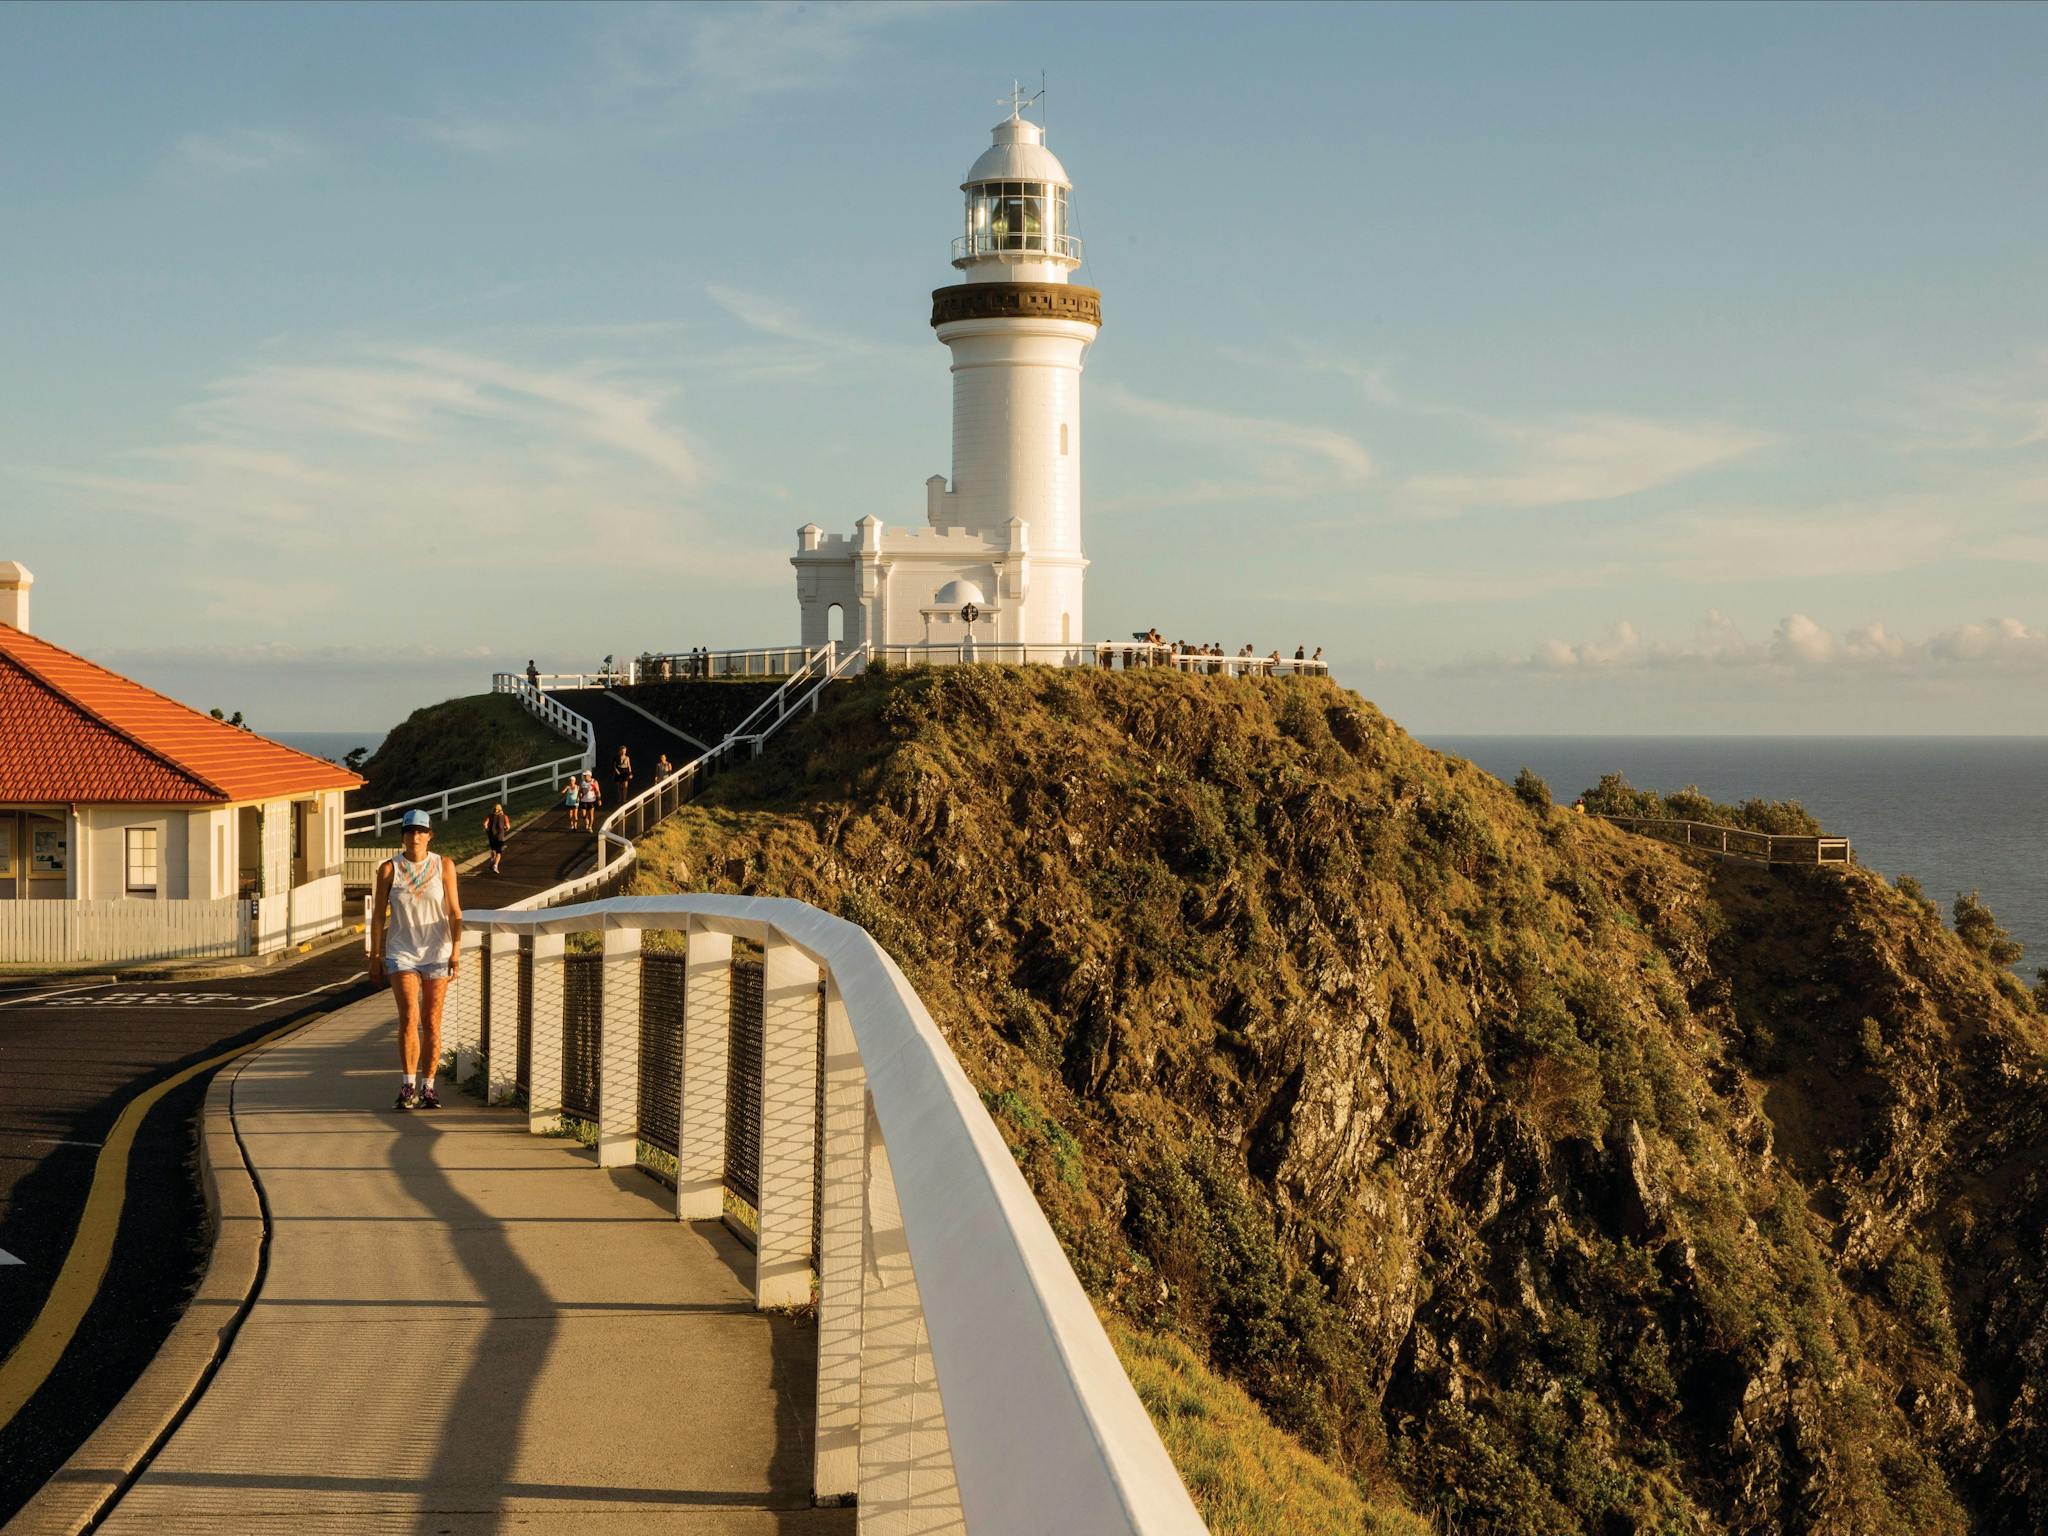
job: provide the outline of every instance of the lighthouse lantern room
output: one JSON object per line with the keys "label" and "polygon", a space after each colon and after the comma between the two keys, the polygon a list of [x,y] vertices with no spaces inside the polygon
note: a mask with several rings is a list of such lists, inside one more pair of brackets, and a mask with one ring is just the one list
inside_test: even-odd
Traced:
{"label": "lighthouse lantern room", "polygon": [[[1012,659],[1071,662],[1082,659],[1084,558],[1080,522],[1080,379],[1084,357],[1100,326],[1100,294],[1068,281],[1081,259],[1080,241],[1070,233],[1071,182],[1016,92],[1010,113],[963,183],[965,232],[952,242],[952,262],[962,281],[934,292],[931,325],[952,356],[952,474],[927,480],[924,528],[892,528],[871,514],[860,519],[850,537],[827,536],[813,523],[800,530],[796,566],[803,644],[812,647],[834,637],[892,647],[930,645]],[[952,606],[950,597],[971,590],[977,601]]]}

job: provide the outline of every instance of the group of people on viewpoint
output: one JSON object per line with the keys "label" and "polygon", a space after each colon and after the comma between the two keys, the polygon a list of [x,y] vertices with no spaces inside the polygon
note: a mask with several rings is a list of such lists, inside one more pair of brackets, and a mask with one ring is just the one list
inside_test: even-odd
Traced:
{"label": "group of people on viewpoint", "polygon": [[[1136,665],[1170,665],[1200,672],[1219,673],[1226,671],[1274,671],[1287,663],[1277,648],[1262,658],[1249,642],[1236,652],[1227,654],[1219,642],[1192,645],[1182,640],[1169,641],[1154,627],[1125,649],[1125,667]],[[1291,659],[1296,671],[1324,667],[1323,649],[1319,645],[1310,656],[1305,646],[1298,645]],[[1102,665],[1110,665],[1110,649],[1104,646]],[[1226,669],[1226,661],[1241,664]]]}

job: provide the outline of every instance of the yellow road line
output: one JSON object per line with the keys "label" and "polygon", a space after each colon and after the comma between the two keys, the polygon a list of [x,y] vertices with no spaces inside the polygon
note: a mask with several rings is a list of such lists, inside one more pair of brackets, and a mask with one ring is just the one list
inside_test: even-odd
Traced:
{"label": "yellow road line", "polygon": [[124,1108],[105,1141],[71,1248],[35,1322],[0,1366],[0,1429],[5,1427],[44,1383],[73,1339],[105,1277],[125,1200],[129,1155],[142,1119],[165,1095],[197,1075],[272,1042],[325,1016],[322,1012],[298,1019],[246,1044],[187,1067],[136,1096]]}

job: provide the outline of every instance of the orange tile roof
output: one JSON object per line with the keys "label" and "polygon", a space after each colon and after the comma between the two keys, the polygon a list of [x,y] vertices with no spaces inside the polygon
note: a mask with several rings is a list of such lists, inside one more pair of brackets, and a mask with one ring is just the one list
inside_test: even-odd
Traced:
{"label": "orange tile roof", "polygon": [[0,800],[73,803],[239,802],[360,785],[360,777],[331,763],[211,718],[39,638],[0,623]]}

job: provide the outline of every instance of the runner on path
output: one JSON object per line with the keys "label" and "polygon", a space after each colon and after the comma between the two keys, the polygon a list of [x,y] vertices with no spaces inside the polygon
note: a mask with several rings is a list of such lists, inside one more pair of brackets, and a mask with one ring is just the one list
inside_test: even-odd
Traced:
{"label": "runner on path", "polygon": [[617,757],[612,769],[612,774],[617,787],[616,803],[622,805],[629,798],[634,772],[627,748],[622,744],[618,750]]}
{"label": "runner on path", "polygon": [[[458,968],[462,919],[454,864],[428,850],[432,826],[424,810],[409,810],[401,821],[402,851],[380,865],[372,907],[369,973],[374,984],[388,979],[398,1002],[402,1079],[395,1109],[441,1108],[435,1087],[445,997]],[[416,1086],[423,1058],[425,1065],[423,1080]]]}
{"label": "runner on path", "polygon": [[484,821],[484,829],[490,849],[490,874],[500,875],[502,855],[511,832],[511,819],[501,803],[494,803],[491,811]]}

